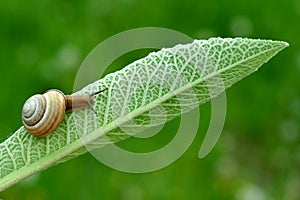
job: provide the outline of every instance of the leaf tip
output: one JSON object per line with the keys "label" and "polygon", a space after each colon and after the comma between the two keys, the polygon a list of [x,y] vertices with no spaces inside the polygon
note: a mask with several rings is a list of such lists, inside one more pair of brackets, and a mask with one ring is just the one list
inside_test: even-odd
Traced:
{"label": "leaf tip", "polygon": [[289,46],[289,43],[285,41],[274,41],[280,43],[281,46],[284,47],[284,48]]}
{"label": "leaf tip", "polygon": [[273,41],[279,44],[277,45],[279,45],[281,50],[284,49],[289,46],[289,43],[284,41]]}

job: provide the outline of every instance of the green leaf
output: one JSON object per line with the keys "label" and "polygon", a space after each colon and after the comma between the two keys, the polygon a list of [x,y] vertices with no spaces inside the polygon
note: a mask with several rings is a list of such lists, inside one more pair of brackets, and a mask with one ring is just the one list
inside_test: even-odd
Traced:
{"label": "green leaf", "polygon": [[287,43],[279,41],[246,39],[237,38],[233,39],[212,38],[208,40],[196,40],[190,44],[182,45],[160,50],[130,64],[121,70],[108,75],[84,88],[75,94],[87,94],[108,87],[107,91],[95,98],[95,108],[98,114],[96,115],[89,109],[75,111],[66,115],[59,128],[52,134],[43,138],[35,137],[25,131],[24,127],[19,128],[13,135],[0,144],[0,191],[19,181],[54,164],[65,161],[86,152],[85,145],[92,145],[96,147],[121,140],[144,129],[162,124],[165,120],[179,116],[182,112],[186,112],[218,95],[233,84],[255,71],[264,63],[288,45]]}

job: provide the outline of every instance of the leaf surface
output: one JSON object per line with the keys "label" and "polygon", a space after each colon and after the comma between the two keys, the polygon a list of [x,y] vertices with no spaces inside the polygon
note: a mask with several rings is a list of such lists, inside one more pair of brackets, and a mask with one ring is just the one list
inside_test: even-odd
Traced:
{"label": "leaf surface", "polygon": [[95,98],[95,110],[99,114],[95,115],[90,109],[79,110],[67,114],[58,129],[52,134],[43,138],[32,136],[22,127],[0,144],[0,191],[19,181],[54,164],[65,161],[86,152],[86,147],[96,147],[124,139],[145,129],[159,125],[195,107],[208,101],[222,92],[233,84],[257,70],[260,66],[286,47],[287,43],[279,41],[246,39],[238,38],[232,39],[212,38],[208,40],[194,40],[191,44],[179,45],[172,48],[168,48],[152,53],[145,57],[130,64],[119,71],[109,74],[103,78],[87,86],[74,94],[88,94],[108,87],[108,90]]}

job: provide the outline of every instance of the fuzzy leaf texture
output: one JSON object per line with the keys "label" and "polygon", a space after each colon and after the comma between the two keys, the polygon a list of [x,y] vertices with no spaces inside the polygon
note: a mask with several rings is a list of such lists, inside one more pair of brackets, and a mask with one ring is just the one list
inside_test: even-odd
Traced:
{"label": "fuzzy leaf texture", "polygon": [[233,84],[257,70],[260,66],[288,45],[286,42],[267,40],[246,39],[238,38],[233,39],[212,38],[208,40],[194,40],[191,44],[179,45],[172,48],[167,48],[151,53],[147,56],[130,64],[119,71],[112,73],[80,90],[75,94],[87,94],[108,87],[107,91],[95,98],[95,105],[96,115],[89,109],[75,111],[67,114],[58,129],[52,134],[43,138],[32,136],[22,127],[0,144],[0,190],[4,190],[11,185],[25,178],[54,164],[65,161],[86,152],[86,144],[96,147],[121,140],[144,129],[159,125],[166,121],[186,112],[218,95]]}

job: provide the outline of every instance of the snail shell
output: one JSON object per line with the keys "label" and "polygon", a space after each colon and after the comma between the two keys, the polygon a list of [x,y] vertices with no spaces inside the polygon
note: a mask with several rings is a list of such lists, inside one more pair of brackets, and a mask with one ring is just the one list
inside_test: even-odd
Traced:
{"label": "snail shell", "polygon": [[43,94],[37,94],[29,98],[25,103],[22,110],[22,120],[23,124],[27,131],[36,136],[45,136],[49,134],[57,128],[60,124],[63,119],[66,112],[89,107],[96,113],[92,106],[93,102],[92,97],[108,89],[106,88],[96,92],[89,95],[77,95],[79,96],[64,95],[61,91],[57,90],[50,90]]}
{"label": "snail shell", "polygon": [[23,124],[27,131],[36,136],[45,136],[47,135],[57,128],[63,119],[65,114],[66,106],[66,99],[65,95],[61,92],[56,90],[51,90],[42,95],[38,94],[33,96],[28,99],[25,103],[23,107],[22,114],[22,118]]}

